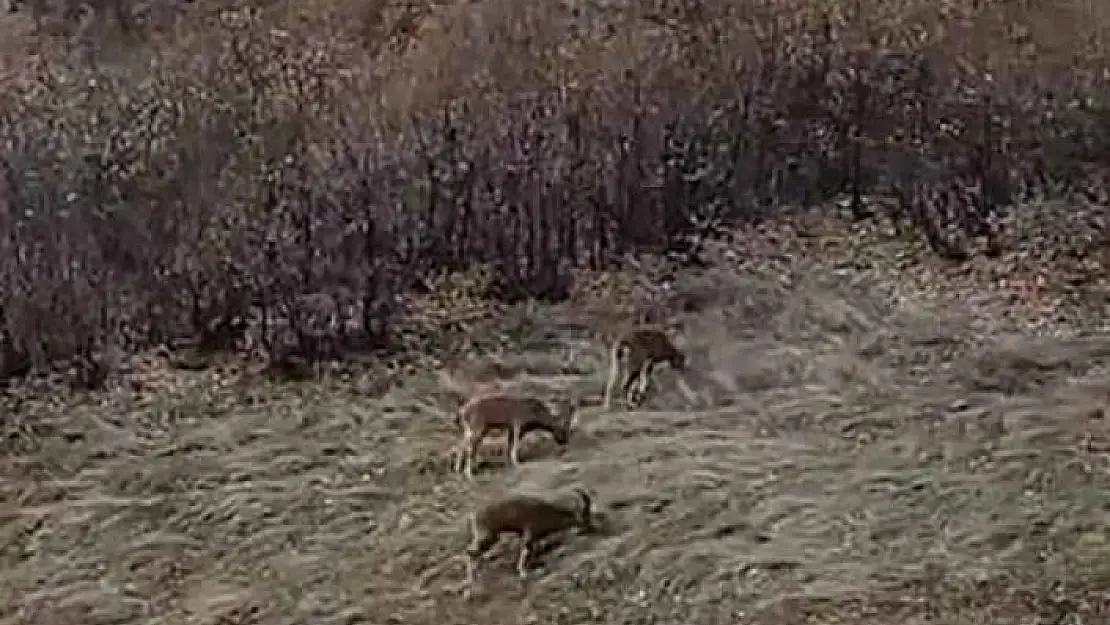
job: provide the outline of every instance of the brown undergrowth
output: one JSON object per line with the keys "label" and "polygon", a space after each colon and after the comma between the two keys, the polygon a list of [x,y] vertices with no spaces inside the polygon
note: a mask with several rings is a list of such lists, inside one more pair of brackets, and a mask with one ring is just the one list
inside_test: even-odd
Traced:
{"label": "brown undergrowth", "polygon": [[[642,253],[696,259],[706,238],[737,225],[774,218],[785,207],[843,201],[861,222],[893,217],[907,238],[923,240],[941,257],[965,261],[995,254],[1013,237],[1005,218],[1021,201],[1046,196],[1099,201],[1106,158],[1100,13],[1083,2],[1030,6],[999,2],[897,2],[876,10],[849,4],[805,1],[628,4],[480,2],[371,2],[113,3],[91,6],[33,0],[2,19],[9,36],[0,50],[4,155],[0,183],[0,242],[0,378],[77,362],[85,387],[103,380],[102,352],[143,350],[190,340],[219,351],[251,339],[275,355],[317,360],[341,344],[347,357],[392,351],[407,342],[402,301],[441,274],[477,268],[489,273],[489,300],[565,301],[584,271],[604,272]],[[1074,35],[1070,49],[1049,23]]]}

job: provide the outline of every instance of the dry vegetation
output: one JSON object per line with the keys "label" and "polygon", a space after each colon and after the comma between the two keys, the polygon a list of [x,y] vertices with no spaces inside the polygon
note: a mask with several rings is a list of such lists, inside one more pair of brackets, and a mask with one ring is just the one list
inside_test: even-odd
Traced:
{"label": "dry vegetation", "polygon": [[[1083,623],[1110,610],[1106,500],[1110,444],[1104,410],[1110,388],[1107,267],[1106,10],[1091,2],[748,2],[564,3],[212,2],[27,2],[0,23],[0,376],[9,382],[0,416],[0,623],[406,624],[459,623]],[[566,455],[555,457],[547,439],[527,440],[521,468],[505,469],[493,453],[472,483],[448,470],[459,394],[485,374],[445,390],[435,368],[490,354],[516,386],[546,399],[602,396],[607,363],[606,330],[634,319],[672,324],[689,359],[689,395],[663,377],[638,411],[586,409]],[[524,587],[517,587],[504,552],[470,601],[452,592],[451,572],[417,590],[426,570],[466,547],[465,512],[485,494],[581,484],[596,492],[608,532],[556,546]]]}
{"label": "dry vegetation", "polygon": [[[521,469],[504,469],[502,455],[489,452],[473,483],[450,471],[447,453],[458,436],[449,403],[435,401],[439,383],[432,374],[412,375],[375,398],[359,379],[334,378],[309,384],[228,386],[214,372],[173,373],[171,386],[24,403],[24,417],[62,431],[33,451],[6,458],[4,622],[281,623],[605,622],[774,623],[1007,622],[1077,612],[1090,617],[1107,609],[1106,489],[1110,444],[1102,411],[1110,384],[1110,339],[1094,334],[1036,338],[1019,323],[940,311],[956,305],[919,295],[898,305],[878,294],[885,286],[867,270],[844,276],[802,264],[789,271],[715,270],[688,278],[716,295],[696,313],[676,313],[694,357],[691,383],[703,404],[693,406],[666,382],[640,412],[587,410],[568,454],[560,457],[543,437],[526,441]],[[513,571],[514,548],[501,548],[469,602],[457,593],[463,567],[449,568],[417,592],[423,574],[467,545],[465,514],[475,502],[511,488],[541,492],[581,482],[596,490],[608,532],[566,541],[538,561],[541,568],[520,590]],[[504,363],[547,399],[578,392],[600,398],[607,366],[604,346],[587,340],[572,310],[554,306],[519,330]],[[492,318],[474,332],[491,336],[509,324]]]}

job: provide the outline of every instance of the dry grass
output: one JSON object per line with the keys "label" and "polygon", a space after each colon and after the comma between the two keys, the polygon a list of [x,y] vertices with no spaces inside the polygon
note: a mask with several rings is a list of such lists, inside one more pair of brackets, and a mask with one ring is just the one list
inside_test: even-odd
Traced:
{"label": "dry grass", "polygon": [[[0,625],[55,623],[233,624],[668,623],[1012,623],[1052,610],[1106,614],[1110,548],[1105,541],[1110,440],[1102,413],[1110,386],[1110,338],[1057,338],[999,333],[989,324],[908,298],[894,306],[884,285],[814,267],[789,287],[756,274],[723,273],[704,279],[700,309],[681,318],[699,404],[692,406],[667,379],[641,412],[588,411],[566,457],[548,458],[549,441],[534,443],[520,471],[503,470],[495,453],[473,484],[448,472],[447,452],[456,434],[433,372],[410,376],[379,397],[365,391],[379,381],[334,379],[312,385],[234,386],[213,373],[176,373],[163,389],[28,401],[21,417],[57,432],[32,453],[5,455],[0,462]],[[646,26],[648,15],[614,16],[614,30],[562,42],[568,4],[544,8],[502,1],[444,6],[407,25],[405,16],[370,14],[350,26],[374,40],[385,31],[417,40],[352,66],[352,90],[375,94],[365,117],[401,120],[462,90],[506,85],[613,82],[651,57],[658,82],[697,81],[684,73],[699,52],[682,44],[692,28]],[[449,592],[456,570],[415,591],[420,575],[465,545],[462,517],[475,496],[507,488],[557,486],[579,481],[597,491],[613,531],[557,546],[525,589],[515,586],[508,555],[489,568],[474,601]],[[1074,31],[1097,54],[1105,18],[1065,1],[1031,16],[985,14],[949,27],[933,48],[988,53],[1021,60],[1014,47],[1071,58],[1057,34]],[[521,350],[503,355],[508,367],[526,371],[521,383],[551,397],[569,390],[601,398],[605,346],[557,324],[558,310],[541,310],[519,328]],[[726,67],[748,31],[738,25],[706,64]],[[929,24],[954,4],[911,3]],[[22,70],[5,55],[0,75]]]}
{"label": "dry grass", "polygon": [[[1104,608],[1110,549],[1105,543],[1109,440],[1099,413],[1110,387],[1110,340],[982,336],[967,318],[887,303],[866,279],[817,274],[790,289],[751,274],[728,272],[701,279],[715,295],[681,320],[701,405],[691,406],[667,376],[641,412],[587,410],[568,455],[554,459],[544,438],[527,443],[520,471],[502,469],[495,444],[473,484],[448,472],[446,453],[456,433],[432,374],[413,376],[376,399],[356,380],[334,379],[313,385],[234,388],[210,373],[177,374],[166,390],[77,398],[26,408],[62,431],[33,454],[5,458],[0,623],[318,623],[791,623],[1012,622],[1060,604],[1081,612]],[[508,554],[500,552],[471,602],[451,592],[462,571],[450,568],[419,593],[413,588],[421,574],[466,544],[462,518],[472,498],[510,487],[540,488],[582,482],[598,492],[611,532],[566,541],[547,555],[526,588],[517,587]],[[552,309],[534,319],[520,341],[533,347],[504,355],[505,366],[524,370],[523,383],[552,397],[570,390],[600,397],[605,367],[603,346],[576,336]]]}

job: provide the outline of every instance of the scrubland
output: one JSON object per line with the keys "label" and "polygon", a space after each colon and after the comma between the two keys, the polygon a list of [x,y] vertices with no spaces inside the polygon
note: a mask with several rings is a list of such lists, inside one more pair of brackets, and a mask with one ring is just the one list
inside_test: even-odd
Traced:
{"label": "scrubland", "polygon": [[[32,1],[0,19],[0,172],[0,372],[9,383],[3,401],[0,623],[747,623],[1084,622],[1106,613],[1107,360],[1106,311],[1106,11],[1091,3],[895,2],[876,7],[840,2],[483,2],[434,4],[373,2],[119,2],[82,7]],[[436,369],[462,359],[497,358],[541,398],[601,397],[608,328],[633,320],[671,323],[690,357],[689,396],[665,373],[646,405],[634,411],[587,408],[566,456],[552,456],[550,441],[530,440],[520,470],[502,468],[494,446],[473,483],[447,471],[456,403],[437,383]],[[609,532],[557,544],[522,588],[502,552],[470,601],[452,591],[453,569],[417,589],[422,574],[466,545],[462,518],[475,499],[510,488],[549,489],[574,482],[596,490]],[[304,364],[326,363],[321,377],[281,379]],[[256,367],[254,352],[283,367]]]}

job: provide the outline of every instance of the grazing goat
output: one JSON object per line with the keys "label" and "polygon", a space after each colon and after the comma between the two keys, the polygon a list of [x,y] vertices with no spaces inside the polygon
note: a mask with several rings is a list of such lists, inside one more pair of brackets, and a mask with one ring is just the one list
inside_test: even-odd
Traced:
{"label": "grazing goat", "polygon": [[604,409],[608,410],[611,406],[614,392],[619,385],[622,394],[629,405],[639,405],[646,396],[651,377],[656,367],[665,363],[682,372],[686,366],[686,356],[674,344],[662,330],[654,327],[640,327],[621,333],[613,343],[610,350],[610,366],[604,399]]}
{"label": "grazing goat", "polygon": [[469,515],[468,520],[472,540],[464,552],[467,563],[466,585],[473,586],[479,561],[500,539],[503,534],[516,534],[520,541],[516,569],[520,580],[526,579],[528,560],[541,540],[555,533],[576,528],[582,532],[588,532],[594,529],[591,495],[583,488],[577,487],[570,492],[556,497],[545,497],[529,494],[511,494],[487,503]]}
{"label": "grazing goat", "polygon": [[511,392],[489,392],[478,394],[470,399],[457,411],[457,422],[461,431],[461,438],[454,453],[453,470],[460,471],[464,470],[469,478],[473,476],[474,459],[484,438],[494,430],[504,430],[507,434],[507,456],[511,465],[519,465],[519,445],[523,436],[533,431],[545,431],[551,434],[557,444],[565,450],[568,444],[576,406],[574,401],[556,416],[542,401],[529,395]]}

